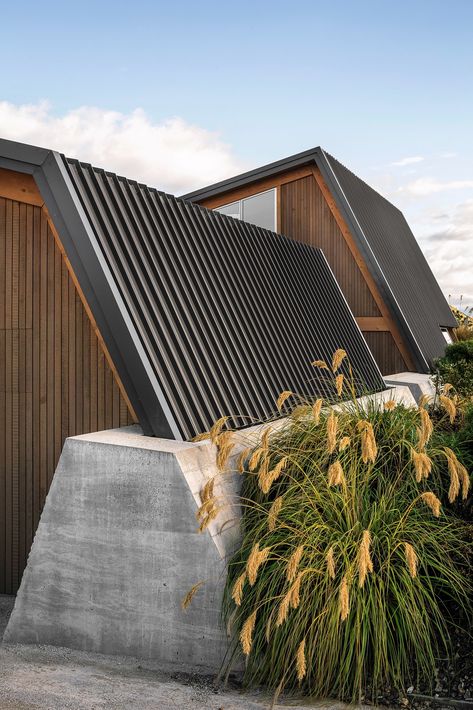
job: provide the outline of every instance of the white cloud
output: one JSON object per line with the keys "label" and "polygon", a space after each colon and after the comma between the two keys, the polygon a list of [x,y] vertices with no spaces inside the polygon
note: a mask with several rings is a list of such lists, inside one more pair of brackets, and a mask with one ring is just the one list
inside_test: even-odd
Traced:
{"label": "white cloud", "polygon": [[240,172],[246,168],[234,155],[230,146],[223,142],[218,134],[189,123],[178,117],[171,117],[160,122],[153,122],[143,110],[138,108],[128,114],[87,106],[78,107],[59,116],[55,116],[48,101],[29,105],[16,105],[5,101],[0,103],[0,137],[50,148],[159,188],[173,193],[184,192],[227,178]]}
{"label": "white cloud", "polygon": [[453,303],[458,303],[461,294],[465,305],[473,305],[473,199],[469,199],[455,208],[441,229],[426,234],[421,241],[428,261],[446,295],[451,295]]}
{"label": "white cloud", "polygon": [[429,263],[431,268],[447,298],[451,294],[451,302],[459,304],[460,295],[463,295],[463,305],[473,305],[473,180],[469,179],[471,174],[460,175],[452,173],[456,166],[451,166],[448,178],[443,177],[444,165],[437,165],[439,173],[412,180],[406,177],[406,170],[380,168],[377,174],[369,176],[368,182],[384,196],[402,210]]}
{"label": "white cloud", "polygon": [[399,192],[406,193],[415,197],[422,197],[450,190],[455,190],[473,188],[473,180],[455,180],[443,182],[434,178],[424,177],[413,181],[404,186],[399,188]]}
{"label": "white cloud", "polygon": [[392,166],[398,167],[402,167],[418,163],[424,161],[424,157],[420,156],[412,156],[410,157],[406,157],[398,161],[391,163]]}

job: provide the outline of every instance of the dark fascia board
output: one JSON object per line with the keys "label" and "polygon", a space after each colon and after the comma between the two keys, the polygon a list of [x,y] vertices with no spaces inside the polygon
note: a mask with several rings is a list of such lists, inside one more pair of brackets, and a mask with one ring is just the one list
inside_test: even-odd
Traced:
{"label": "dark fascia board", "polygon": [[11,164],[11,162],[25,167],[21,172],[29,172],[31,175],[35,168],[41,166],[50,151],[41,147],[33,146],[4,139],[0,139],[0,161]]}
{"label": "dark fascia board", "polygon": [[68,175],[60,155],[56,152],[0,139],[0,167],[33,175],[89,307],[92,312],[102,337],[145,434],[165,438],[182,439],[179,430],[168,406],[129,316],[125,305]]}
{"label": "dark fascia board", "polygon": [[181,196],[185,201],[198,202],[219,195],[258,181],[265,178],[274,176],[292,169],[313,163],[317,165],[339,209],[356,240],[361,253],[370,270],[380,294],[389,307],[396,321],[402,336],[409,346],[414,363],[419,372],[429,372],[430,368],[415,338],[380,266],[357,219],[354,211],[343,191],[325,154],[324,150],[319,146],[236,176]]}

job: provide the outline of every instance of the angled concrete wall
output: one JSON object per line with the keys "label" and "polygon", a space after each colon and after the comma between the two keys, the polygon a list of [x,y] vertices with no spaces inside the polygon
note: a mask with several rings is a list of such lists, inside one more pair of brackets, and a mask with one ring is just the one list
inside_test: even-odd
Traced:
{"label": "angled concrete wall", "polygon": [[421,396],[425,395],[432,398],[435,396],[435,388],[430,375],[412,372],[404,372],[391,375],[385,376],[385,381],[388,387],[393,387],[397,389],[404,387],[409,389],[416,402],[418,402]]}
{"label": "angled concrete wall", "polygon": [[[206,443],[194,444],[144,437],[137,426],[70,438],[66,441],[36,535],[11,619],[4,638],[6,642],[53,644],[105,653],[122,654],[154,659],[173,664],[185,663],[190,668],[219,669],[226,647],[226,637],[220,625],[220,604],[225,572],[226,545],[234,536],[230,529],[215,544],[216,529],[198,534],[195,514],[199,504],[198,493],[205,481],[216,473],[214,447]],[[185,595],[198,580],[206,580],[188,610],[183,612],[180,605]]]}

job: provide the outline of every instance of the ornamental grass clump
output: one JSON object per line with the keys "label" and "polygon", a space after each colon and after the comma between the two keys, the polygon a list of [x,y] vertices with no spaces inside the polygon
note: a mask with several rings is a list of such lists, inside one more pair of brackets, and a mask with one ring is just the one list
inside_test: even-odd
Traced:
{"label": "ornamental grass clump", "polygon": [[[456,605],[468,611],[471,600],[471,587],[466,552],[468,528],[443,501],[444,491],[449,500],[468,495],[469,475],[452,450],[435,445],[434,424],[424,404],[418,410],[393,403],[342,401],[351,385],[338,379],[337,370],[346,353],[339,351],[331,364],[315,361],[340,394],[340,402],[334,409],[321,402],[304,402],[292,393],[283,392],[277,405],[295,403],[285,425],[271,432],[267,429],[254,448],[245,451],[238,464],[243,475],[242,501],[242,546],[229,564],[223,611],[233,638],[232,655],[244,654],[246,684],[263,684],[277,692],[293,689],[319,697],[332,696],[355,702],[366,696],[368,686],[373,696],[387,685],[404,692],[407,685],[433,679],[437,657],[449,653],[449,609]],[[446,418],[455,415],[450,403],[442,402]]]}

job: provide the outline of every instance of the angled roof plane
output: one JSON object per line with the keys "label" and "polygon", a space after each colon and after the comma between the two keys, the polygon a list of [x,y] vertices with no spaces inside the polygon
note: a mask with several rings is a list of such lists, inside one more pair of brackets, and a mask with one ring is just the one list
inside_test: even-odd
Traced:
{"label": "angled roof plane", "polygon": [[329,359],[336,348],[346,348],[359,380],[359,392],[384,388],[382,377],[321,250],[317,249],[154,190],[146,186],[48,150],[0,140],[0,168],[33,176],[66,258],[136,416],[147,434],[186,440],[209,428],[221,415],[235,415],[237,425],[274,414],[276,396],[285,389],[312,396],[332,393],[323,376],[309,365],[314,358]]}
{"label": "angled roof plane", "polygon": [[[274,187],[280,191],[278,198],[278,232],[323,248],[331,266],[385,374],[405,370],[428,372],[433,360],[444,353],[445,337],[442,329],[454,329],[457,324],[436,280],[401,211],[321,148],[317,147],[185,195],[184,199],[210,207],[215,207]],[[350,296],[355,277],[367,284],[376,302],[371,310],[358,298]],[[388,347],[400,349],[397,362],[385,354]],[[352,255],[341,254],[347,243]],[[320,189],[323,195],[320,201],[314,191]],[[341,244],[331,251],[338,238]],[[334,224],[327,224],[330,217]],[[389,332],[394,338],[387,339]]]}

